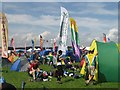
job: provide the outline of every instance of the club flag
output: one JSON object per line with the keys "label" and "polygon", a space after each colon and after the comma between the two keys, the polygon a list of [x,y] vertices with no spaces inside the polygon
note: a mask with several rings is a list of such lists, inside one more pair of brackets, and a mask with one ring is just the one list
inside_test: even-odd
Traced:
{"label": "club flag", "polygon": [[13,38],[11,38],[10,43],[10,47],[12,47],[12,42]]}
{"label": "club flag", "polygon": [[2,47],[2,57],[7,58],[8,58],[8,22],[6,17],[4,13],[0,13],[0,32],[1,36],[0,34],[1,38],[1,42],[3,43],[1,43]]}
{"label": "club flag", "polygon": [[54,39],[53,48],[54,53],[56,49],[56,39]]}
{"label": "club flag", "polygon": [[34,49],[36,45],[36,35],[34,38]]}
{"label": "club flag", "polygon": [[12,38],[11,41],[11,45],[13,48],[15,53],[15,50],[16,52],[15,45],[14,38]]}
{"label": "club flag", "polygon": [[110,38],[106,38],[109,40],[106,41],[110,42],[111,41]]}
{"label": "club flag", "polygon": [[40,36],[40,48],[41,52],[43,48],[43,39],[41,34]]}
{"label": "club flag", "polygon": [[74,53],[76,57],[76,60],[79,61],[80,59],[80,54],[81,56],[80,52],[79,45],[78,47],[79,43],[78,32],[77,24],[76,26],[76,21],[72,18],[70,18],[70,22],[71,36],[71,40]]}
{"label": "club flag", "polygon": [[24,53],[26,53],[26,42],[25,44],[25,48]]}
{"label": "club flag", "polygon": [[103,33],[103,41],[105,44],[107,40],[106,39],[106,35],[107,34]]}
{"label": "club flag", "polygon": [[34,50],[34,40],[30,40],[32,41],[32,53]]}
{"label": "club flag", "polygon": [[67,37],[68,27],[68,23],[69,15],[67,10],[63,7],[61,7],[61,15],[60,28],[59,39],[58,52],[60,50],[64,53],[62,54],[66,54],[67,47],[66,42],[67,44]]}

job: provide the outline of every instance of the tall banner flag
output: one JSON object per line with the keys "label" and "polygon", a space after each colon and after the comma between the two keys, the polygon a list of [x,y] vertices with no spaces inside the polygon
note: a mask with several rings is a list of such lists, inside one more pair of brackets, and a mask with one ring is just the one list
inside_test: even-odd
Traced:
{"label": "tall banner flag", "polygon": [[104,32],[103,35],[103,42],[106,43],[107,42],[106,38],[106,34]]}
{"label": "tall banner flag", "polygon": [[40,48],[41,52],[43,48],[43,39],[41,35],[40,36]]}
{"label": "tall banner flag", "polygon": [[61,50],[62,50],[63,54],[65,54],[67,49],[66,43],[67,41],[67,35],[68,27],[68,23],[69,15],[67,10],[63,7],[61,7],[61,15],[60,28],[59,40],[58,51]]}
{"label": "tall banner flag", "polygon": [[32,41],[32,53],[34,50],[34,40],[30,40]]}
{"label": "tall banner flag", "polygon": [[6,17],[4,13],[0,13],[0,30],[1,36],[1,40],[2,44],[1,42],[2,48],[2,57],[7,58],[8,56],[8,22]]}
{"label": "tall banner flag", "polygon": [[72,37],[71,38],[72,45],[74,53],[76,57],[76,61],[79,61],[80,59],[80,50],[78,45],[79,45],[78,31],[77,24],[76,26],[76,21],[72,18],[70,18],[70,22],[71,34]]}
{"label": "tall banner flag", "polygon": [[56,39],[54,39],[53,46],[53,50],[55,53],[56,47]]}
{"label": "tall banner flag", "polygon": [[26,53],[26,42],[25,44],[25,48],[24,53]]}
{"label": "tall banner flag", "polygon": [[12,39],[11,37],[10,43],[10,47],[12,47]]}
{"label": "tall banner flag", "polygon": [[16,50],[15,47],[14,38],[11,39],[11,44],[10,44],[13,48],[15,53]]}
{"label": "tall banner flag", "polygon": [[35,35],[34,40],[34,49],[36,45],[36,40],[37,42],[36,37]]}

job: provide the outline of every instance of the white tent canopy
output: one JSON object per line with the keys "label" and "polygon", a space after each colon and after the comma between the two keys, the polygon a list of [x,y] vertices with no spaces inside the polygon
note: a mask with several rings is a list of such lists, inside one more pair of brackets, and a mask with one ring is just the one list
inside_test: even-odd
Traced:
{"label": "white tent canopy", "polygon": [[[30,52],[32,51],[32,48],[31,48],[26,51]],[[41,49],[39,48],[35,49],[37,48],[35,48],[33,49],[37,51]]]}

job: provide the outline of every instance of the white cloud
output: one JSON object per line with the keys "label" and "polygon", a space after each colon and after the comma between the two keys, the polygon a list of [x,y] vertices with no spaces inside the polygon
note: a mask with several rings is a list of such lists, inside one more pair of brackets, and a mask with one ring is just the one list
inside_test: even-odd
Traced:
{"label": "white cloud", "polygon": [[118,41],[118,29],[114,28],[110,29],[107,35],[108,39],[109,37],[111,41],[119,42]]}
{"label": "white cloud", "polygon": [[23,40],[26,39],[27,42],[32,40],[33,38],[34,40],[35,35],[31,32],[32,33],[28,33],[25,35],[24,33],[23,38],[19,38]]}
{"label": "white cloud", "polygon": [[[88,15],[86,14],[90,15],[88,14],[93,15],[93,14],[98,15],[110,15],[117,16],[118,15],[118,11],[116,8],[119,8],[118,7],[116,2],[116,6],[114,5],[113,7],[116,7],[114,10],[114,8],[112,9],[107,9],[106,6],[110,4],[108,3],[109,4],[98,3],[92,2],[94,3],[84,3],[85,7],[79,8],[76,9],[80,12],[75,13],[77,12],[73,11],[69,11],[71,14],[76,15],[76,14],[79,15]],[[79,7],[80,5],[80,3],[75,4],[76,7]]]}
{"label": "white cloud", "polygon": [[11,36],[10,35],[10,40],[13,36],[15,43],[16,48],[17,47],[26,45],[24,44],[26,43],[29,47],[31,45],[31,41],[33,38],[33,41],[35,36],[31,31],[30,33],[24,34],[22,34],[16,33]]}
{"label": "white cloud", "polygon": [[[75,19],[78,27],[81,28],[82,27],[87,28],[88,31],[95,32],[101,32],[105,30],[106,32],[108,28],[117,27],[118,24],[116,23],[118,23],[117,20],[112,20],[112,22],[109,20],[102,20],[98,18],[82,17],[76,17]],[[83,30],[79,29],[82,31],[85,31]]]}
{"label": "white cloud", "polygon": [[44,38],[50,35],[51,33],[47,31],[44,31],[44,32],[40,34],[43,38]]}
{"label": "white cloud", "polygon": [[[54,14],[50,16],[51,15],[45,15],[44,14],[40,12],[39,11],[35,17],[29,14],[7,14],[8,20],[10,25],[9,26],[10,37],[14,36],[16,41],[15,40],[16,46],[24,46],[24,43],[26,40],[27,44],[27,45],[31,45],[31,40],[34,39],[34,36],[37,36],[37,45],[39,45],[39,35],[42,34],[43,38],[51,40],[49,39],[53,38],[52,39],[56,37],[57,40],[59,40],[58,36],[57,38],[57,35],[59,32],[60,25],[59,27],[60,21],[60,16],[54,16]],[[77,16],[73,19],[75,19],[77,24],[79,28],[79,33],[85,32],[83,33],[85,33],[80,39],[80,44],[87,45],[89,45],[94,38],[98,40],[102,40],[102,33],[105,32],[105,33],[108,32],[108,28],[117,27],[117,25],[118,21],[115,19],[113,20],[112,17],[110,17],[112,20],[106,19],[103,17],[99,18],[99,15],[98,18],[92,18],[88,16],[81,17],[80,15],[82,14],[89,15],[90,13],[102,15],[108,14],[106,15],[111,15],[115,16],[117,13],[117,11],[115,10],[108,10],[104,8],[106,6],[103,4],[100,5],[98,2],[98,4],[94,3],[93,4],[89,3],[88,4],[86,7],[90,7],[87,9],[82,11],[78,10],[78,13],[69,11],[70,14],[74,16],[74,15]],[[111,41],[112,40],[115,40],[114,29],[112,32],[112,30],[106,35],[110,36]],[[43,9],[40,7],[38,7],[36,9],[37,12],[41,8],[41,12],[42,10]],[[17,6],[11,6],[13,5],[7,7],[11,8],[15,8]],[[54,9],[54,10],[50,12],[58,12],[57,9]],[[90,35],[86,34],[86,32],[92,33]],[[50,8],[53,9],[53,7]],[[93,11],[95,12],[90,12]],[[39,16],[38,18],[37,15]],[[32,9],[34,9],[33,7]],[[46,8],[45,10],[47,10]],[[18,33],[19,31],[19,35]],[[60,14],[60,11],[59,12]],[[13,34],[15,35],[12,35]]]}
{"label": "white cloud", "polygon": [[10,9],[14,9],[18,8],[18,6],[14,4],[9,4],[11,3],[7,4],[4,4],[3,2],[3,9],[8,9],[6,8]]}
{"label": "white cloud", "polygon": [[[91,3],[93,4],[88,4],[88,8],[87,12],[91,12],[91,10],[93,14],[106,15],[118,15],[118,13],[117,9],[113,10],[114,9],[108,9],[104,8],[106,7],[106,4],[96,3]],[[108,4],[109,4],[109,3],[108,2]],[[117,7],[117,4],[116,5]],[[86,11],[86,10],[85,9],[85,11]]]}
{"label": "white cloud", "polygon": [[51,16],[48,15],[46,16],[35,17],[30,15],[24,14],[19,15],[21,14],[7,14],[8,22],[11,23],[16,24],[29,25],[42,25],[40,26],[44,25],[43,26],[49,25],[47,26],[54,26],[59,25],[60,19],[59,18],[61,17]]}
{"label": "white cloud", "polygon": [[[43,39],[48,40],[52,39],[51,38],[51,33],[48,31],[44,31],[44,32],[40,34],[36,34],[32,32],[30,32],[26,34],[22,34],[16,33],[8,38],[11,39],[13,37],[15,42],[15,46],[18,47],[26,45],[25,44],[25,42],[27,46],[31,46],[31,40],[34,40],[36,37],[36,45],[39,46],[39,39],[40,41],[39,36],[40,35],[44,36],[43,37]],[[10,40],[9,41],[10,43]]]}

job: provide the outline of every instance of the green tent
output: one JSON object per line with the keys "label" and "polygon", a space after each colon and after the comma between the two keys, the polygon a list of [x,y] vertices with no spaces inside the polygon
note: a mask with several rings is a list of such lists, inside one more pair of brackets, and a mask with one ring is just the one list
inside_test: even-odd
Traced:
{"label": "green tent", "polygon": [[98,62],[98,81],[101,82],[107,81],[116,82],[120,82],[119,76],[120,74],[120,70],[119,72],[120,68],[120,60],[119,58],[120,54],[118,50],[118,48],[116,44],[117,43],[111,42],[113,41],[105,43],[96,41],[97,40],[93,40],[92,44],[91,42],[90,50],[94,50],[93,49],[95,50],[94,54],[98,52],[97,60]]}

